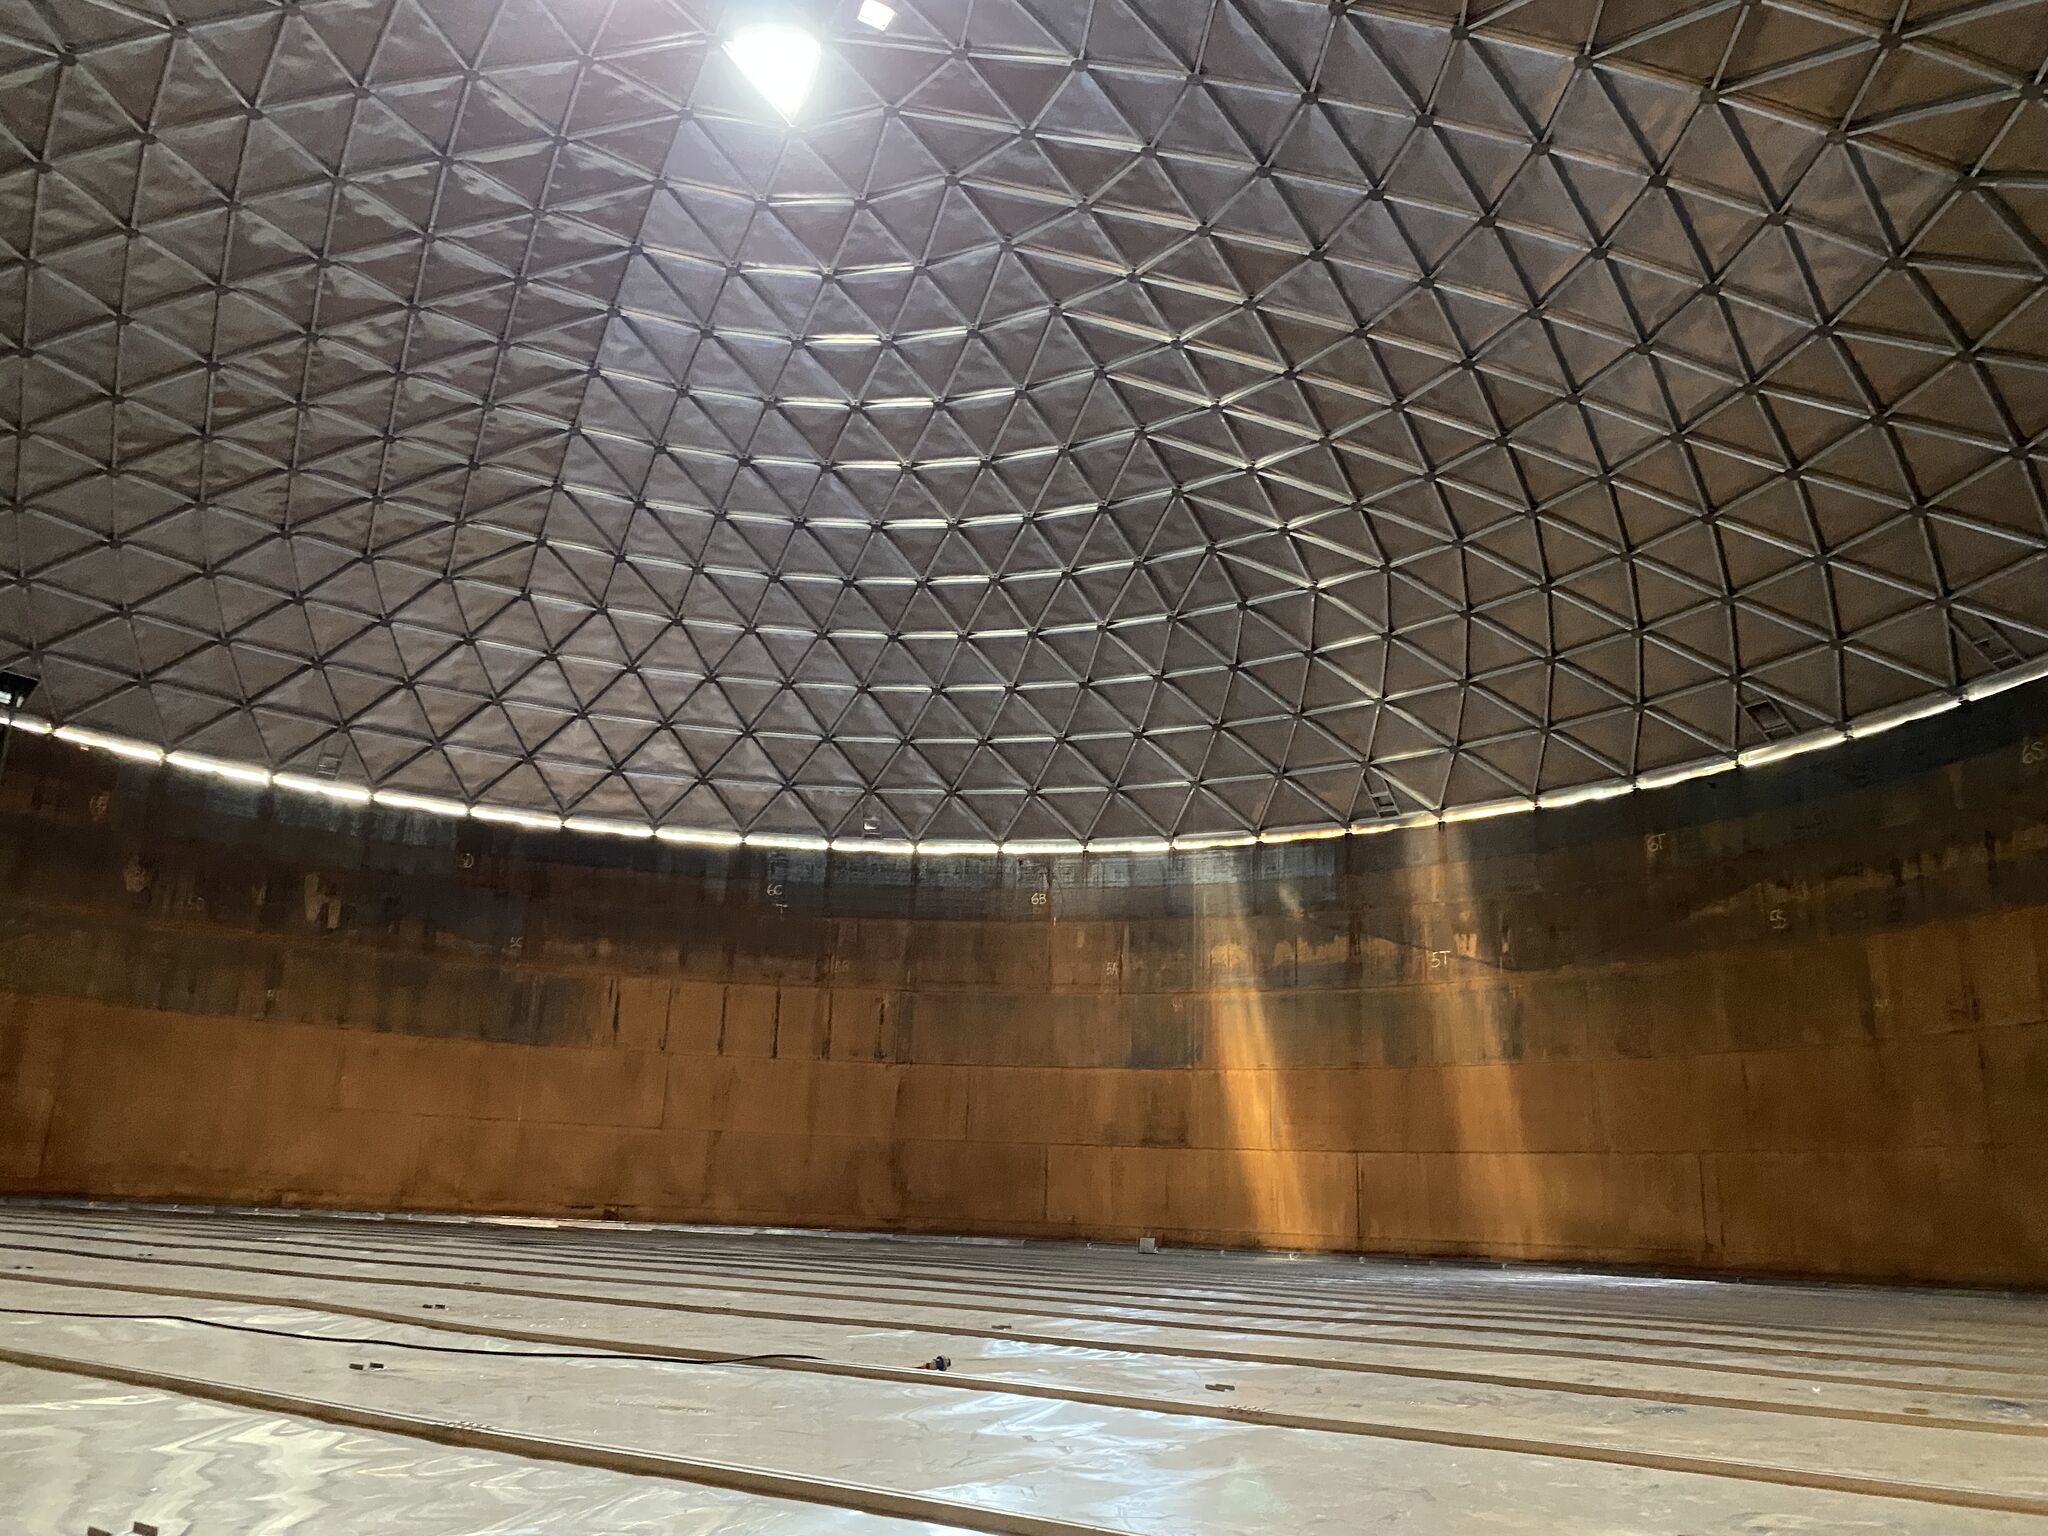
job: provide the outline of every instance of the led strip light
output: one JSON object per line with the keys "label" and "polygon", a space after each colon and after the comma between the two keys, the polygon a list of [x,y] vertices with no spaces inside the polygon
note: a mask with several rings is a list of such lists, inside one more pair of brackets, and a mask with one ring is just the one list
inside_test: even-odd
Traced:
{"label": "led strip light", "polygon": [[1515,797],[1345,826],[1155,838],[997,841],[885,839],[735,832],[539,812],[331,781],[177,749],[168,750],[124,736],[22,714],[0,719],[0,727],[59,740],[123,759],[159,765],[256,788],[267,788],[359,806],[372,806],[533,830],[555,831],[693,846],[926,857],[1156,854],[1218,850],[1333,839],[1460,823],[1599,801],[1741,769],[1756,768],[1861,739],[2048,677],[2048,656],[1976,681],[1958,692],[1882,711],[1843,727],[1814,730],[1728,756],[1530,797]]}

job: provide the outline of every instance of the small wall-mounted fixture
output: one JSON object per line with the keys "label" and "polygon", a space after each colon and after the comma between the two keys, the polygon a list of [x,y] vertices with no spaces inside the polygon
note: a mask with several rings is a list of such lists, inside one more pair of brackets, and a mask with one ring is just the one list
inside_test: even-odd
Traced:
{"label": "small wall-mounted fixture", "polygon": [[39,685],[39,679],[29,675],[0,669],[0,711],[10,716],[24,706]]}
{"label": "small wall-mounted fixture", "polygon": [[0,733],[0,772],[4,772],[8,750],[14,735],[17,712],[25,705],[38,686],[40,680],[30,675],[0,669],[0,727],[5,727]]}

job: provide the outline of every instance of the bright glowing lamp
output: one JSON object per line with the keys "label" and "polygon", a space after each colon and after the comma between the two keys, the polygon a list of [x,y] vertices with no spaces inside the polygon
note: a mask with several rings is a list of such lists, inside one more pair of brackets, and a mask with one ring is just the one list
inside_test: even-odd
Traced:
{"label": "bright glowing lamp", "polygon": [[801,27],[785,22],[761,21],[740,26],[724,44],[725,50],[745,77],[786,121],[793,122],[815,81],[821,54],[819,40]]}

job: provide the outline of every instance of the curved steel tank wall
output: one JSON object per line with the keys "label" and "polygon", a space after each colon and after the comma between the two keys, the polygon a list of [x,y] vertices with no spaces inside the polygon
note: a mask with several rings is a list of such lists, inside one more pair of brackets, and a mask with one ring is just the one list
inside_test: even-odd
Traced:
{"label": "curved steel tank wall", "polygon": [[1359,839],[1197,855],[984,860],[679,850],[308,804],[20,740],[0,795],[0,1189],[22,1193],[538,1213],[1244,1244],[2021,1284],[2048,1280],[2048,700],[2038,686],[1819,756],[1571,810]]}

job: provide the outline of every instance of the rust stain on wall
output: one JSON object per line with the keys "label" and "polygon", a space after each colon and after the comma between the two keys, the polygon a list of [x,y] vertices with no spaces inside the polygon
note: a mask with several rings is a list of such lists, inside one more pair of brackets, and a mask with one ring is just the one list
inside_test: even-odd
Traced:
{"label": "rust stain on wall", "polygon": [[1238,866],[1238,879],[1191,887],[1106,882],[1100,864],[889,898],[734,859],[681,867],[495,834],[422,832],[391,818],[285,823],[255,798],[233,815],[166,778],[114,784],[92,759],[30,742],[0,793],[0,1189],[22,1192],[1130,1238],[2018,1284],[2048,1284],[2048,772],[2004,748],[1812,805],[1762,805],[1672,826],[1500,843],[1367,840],[1360,852]]}

